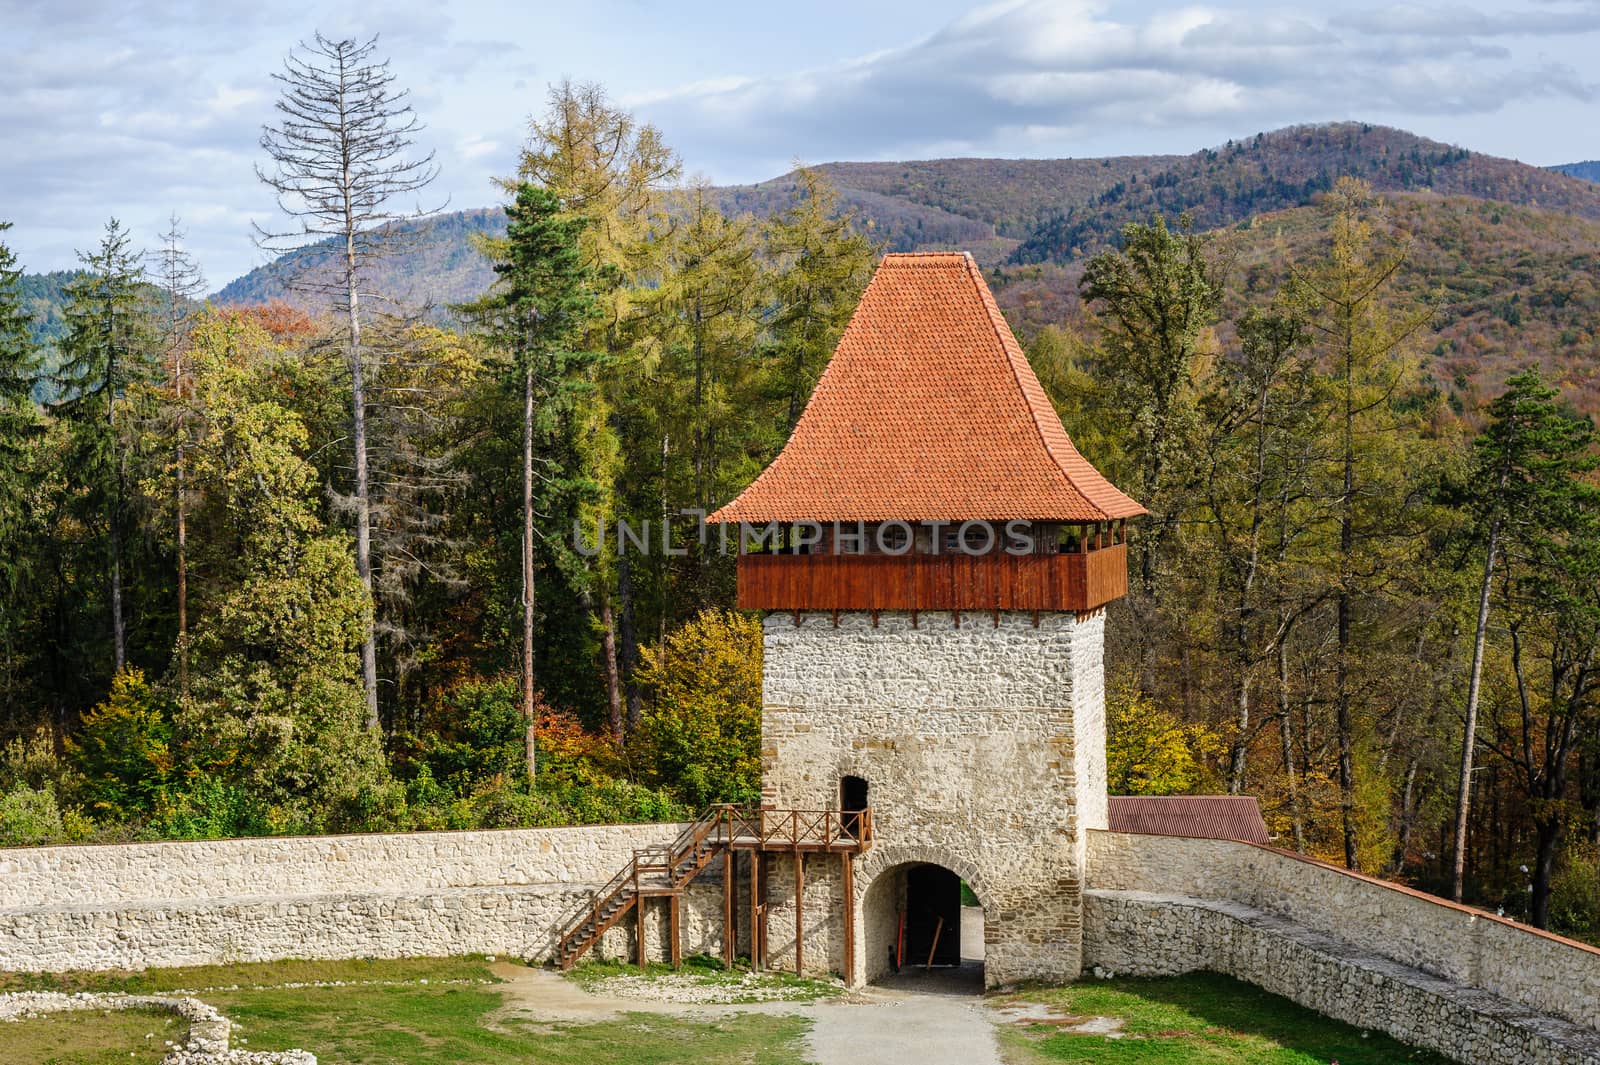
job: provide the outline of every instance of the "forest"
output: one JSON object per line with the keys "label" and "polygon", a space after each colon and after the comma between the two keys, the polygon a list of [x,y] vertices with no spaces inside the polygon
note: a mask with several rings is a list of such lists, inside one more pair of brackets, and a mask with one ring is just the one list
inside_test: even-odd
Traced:
{"label": "forest", "polygon": [[[277,233],[261,232],[293,301],[210,301],[177,221],[151,250],[112,219],[75,273],[51,275],[60,311],[0,246],[0,845],[672,819],[759,793],[760,621],[733,609],[733,561],[700,537],[699,515],[734,497],[782,447],[870,274],[883,243],[823,170],[797,170],[782,206],[751,214],[736,196],[687,180],[671,146],[593,85],[556,84],[502,187],[507,228],[469,227],[493,283],[449,309],[412,305],[390,286],[434,162],[412,150],[417,120],[371,42],[314,40],[284,66],[277,123],[263,131],[261,174],[284,208]],[[1028,309],[1027,354],[1081,451],[1151,512],[1130,529],[1130,595],[1107,618],[1111,788],[1138,795],[1221,791],[1258,795],[1279,845],[1587,938],[1600,938],[1600,454],[1592,421],[1511,314],[1456,357],[1479,368],[1476,391],[1441,388],[1437,361],[1457,343],[1462,299],[1507,299],[1430,284],[1437,215],[1317,158],[1289,239],[1250,245],[1187,209],[1182,181],[1134,198],[1115,173],[1083,169],[1082,183],[1122,214],[1087,225],[1072,215],[1050,252],[1104,235],[1073,267],[1071,296]],[[668,525],[683,554],[579,550],[574,527]],[[1461,167],[1454,156],[1393,160],[1394,167]],[[1049,184],[1019,165],[1016,179],[1037,199]],[[328,168],[359,157],[355,187]],[[997,203],[998,220],[1041,214]]]}

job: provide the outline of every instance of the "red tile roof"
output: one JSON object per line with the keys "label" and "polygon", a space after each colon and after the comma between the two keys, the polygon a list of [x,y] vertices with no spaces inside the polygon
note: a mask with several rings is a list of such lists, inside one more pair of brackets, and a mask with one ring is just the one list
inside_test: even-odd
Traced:
{"label": "red tile roof", "polygon": [[1256,798],[1247,796],[1112,796],[1108,800],[1108,826],[1111,831],[1129,833],[1234,840],[1265,845],[1271,841]]}
{"label": "red tile roof", "polygon": [[886,255],[865,292],[789,441],[775,460],[739,497],[709,517],[712,522],[1013,520],[1102,521],[1141,515],[1145,509],[1110,484],[1073,446],[971,256],[964,253]]}

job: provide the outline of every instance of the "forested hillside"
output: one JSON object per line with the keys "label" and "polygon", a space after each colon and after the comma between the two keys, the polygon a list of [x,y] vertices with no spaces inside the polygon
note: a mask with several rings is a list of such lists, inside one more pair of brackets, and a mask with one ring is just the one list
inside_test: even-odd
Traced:
{"label": "forested hillside", "polygon": [[[368,272],[370,288],[408,307],[441,309],[479,295],[493,280],[492,262],[474,242],[482,236],[504,236],[506,220],[500,207],[441,213],[418,222],[394,224],[394,238]],[[221,305],[247,305],[281,301],[303,307],[317,302],[312,295],[336,267],[332,245],[326,244],[256,269],[226,284],[213,298]]]}
{"label": "forested hillside", "polygon": [[[759,795],[760,621],[734,610],[734,563],[699,518],[745,488],[787,439],[883,248],[972,247],[1069,431],[1085,455],[1151,511],[1129,527],[1130,595],[1107,611],[1111,787],[1130,794],[1224,791],[1258,795],[1279,845],[1451,894],[1460,856],[1462,897],[1575,935],[1600,936],[1600,448],[1590,416],[1600,408],[1600,187],[1373,126],[1297,127],[1181,158],[836,164],[737,189],[693,186],[669,145],[594,86],[559,85],[534,127],[502,206],[401,223],[382,204],[427,169],[367,170],[362,201],[315,216],[319,241],[199,303],[193,265],[174,241],[150,255],[112,222],[72,274],[25,278],[0,254],[0,843],[525,825],[658,818]],[[342,226],[362,257],[348,277],[334,260]],[[652,545],[623,548],[619,519]],[[269,180],[296,180],[274,155]]]}
{"label": "forested hillside", "polygon": [[1548,168],[1571,176],[1594,182],[1600,182],[1600,161],[1585,161],[1558,165]]}
{"label": "forested hillside", "polygon": [[[1456,412],[1471,421],[1508,375],[1526,365],[1539,365],[1584,412],[1600,414],[1600,222],[1550,211],[1455,196],[1407,193],[1390,197],[1387,217],[1409,244],[1409,254],[1389,296],[1399,306],[1428,306],[1433,316],[1423,370]],[[1233,296],[1235,311],[1287,282],[1286,270],[1327,237],[1325,217],[1314,205],[1264,213],[1217,234],[1217,247],[1241,287]],[[997,299],[1022,337],[1082,314],[1078,291],[1084,263],[1063,265],[1007,266],[993,270]]]}
{"label": "forested hillside", "polygon": [[1381,126],[1345,123],[1292,128],[1261,134],[1197,153],[1161,170],[1135,175],[1089,200],[1062,204],[1058,214],[1029,233],[1013,254],[1015,262],[1065,262],[1093,252],[1113,238],[1123,225],[1160,213],[1191,215],[1200,228],[1212,228],[1236,223],[1260,212],[1308,204],[1342,175],[1362,178],[1381,191],[1430,191],[1444,195],[1464,195],[1510,203],[1535,205],[1588,218],[1600,218],[1600,190],[1579,178],[1473,152]]}

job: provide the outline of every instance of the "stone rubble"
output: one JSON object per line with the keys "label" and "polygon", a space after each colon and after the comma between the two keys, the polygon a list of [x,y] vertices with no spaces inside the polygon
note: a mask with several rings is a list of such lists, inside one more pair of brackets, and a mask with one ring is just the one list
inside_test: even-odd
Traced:
{"label": "stone rubble", "polygon": [[94,1010],[153,1010],[173,1013],[190,1024],[186,1041],[163,1057],[161,1065],[317,1065],[317,1058],[309,1052],[298,1050],[276,1052],[230,1049],[231,1022],[213,1007],[194,997],[134,995],[116,992],[75,992],[29,991],[0,993],[0,1024],[30,1019],[58,1013]]}

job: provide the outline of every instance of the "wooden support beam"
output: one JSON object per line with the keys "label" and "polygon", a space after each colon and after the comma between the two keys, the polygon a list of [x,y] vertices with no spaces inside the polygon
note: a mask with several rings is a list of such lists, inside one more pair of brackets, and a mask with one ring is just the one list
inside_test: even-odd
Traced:
{"label": "wooden support beam", "polygon": [[[633,901],[636,913],[636,949],[638,966],[642,971],[646,966],[645,920],[644,907],[644,897],[636,892]],[[634,880],[637,884],[637,876]]]}
{"label": "wooden support beam", "polygon": [[752,971],[759,971],[762,966],[760,951],[760,898],[759,891],[760,869],[760,853],[752,849],[749,853],[750,925],[750,958]]}
{"label": "wooden support beam", "polygon": [[803,905],[804,857],[797,849],[794,854],[795,908],[795,971],[797,976],[803,975],[803,945],[804,923]]}
{"label": "wooden support beam", "polygon": [[734,913],[735,885],[734,880],[734,856],[732,847],[724,847],[724,932],[723,939],[725,968],[731,970],[735,960]]}
{"label": "wooden support beam", "polygon": [[853,856],[847,852],[841,856],[842,864],[842,877],[844,949],[844,976],[847,986],[853,981],[855,949],[855,926],[854,911]]}
{"label": "wooden support beam", "polygon": [[682,964],[682,945],[680,915],[681,895],[676,892],[669,896],[670,948],[670,963],[674,970],[680,969]]}

